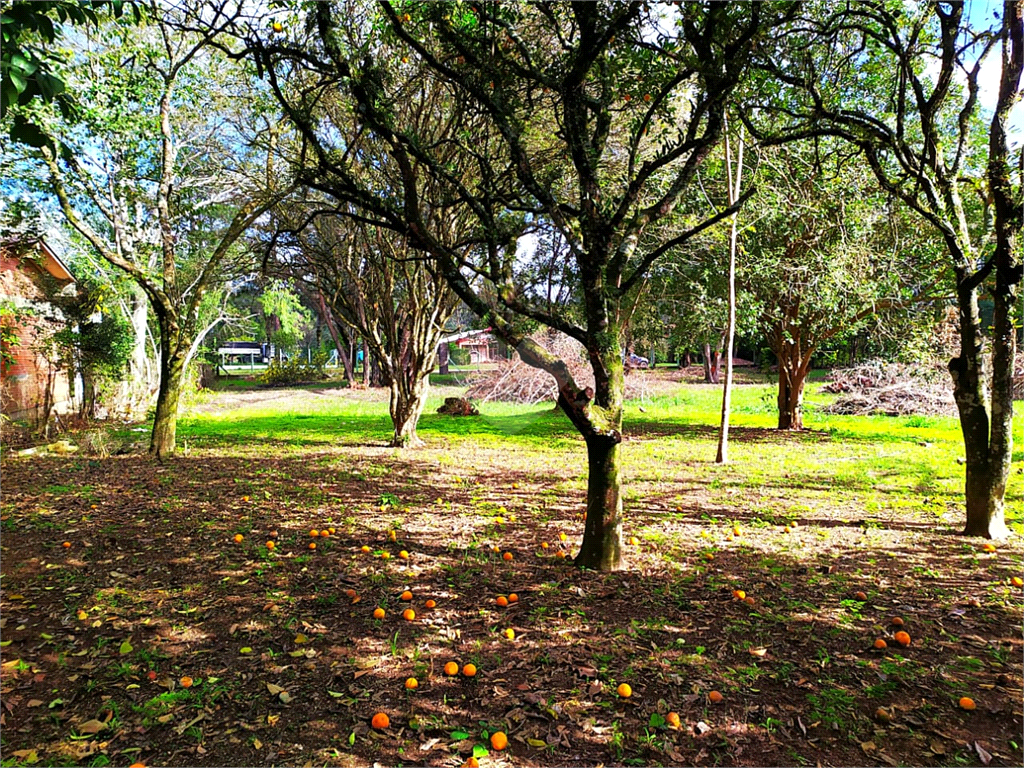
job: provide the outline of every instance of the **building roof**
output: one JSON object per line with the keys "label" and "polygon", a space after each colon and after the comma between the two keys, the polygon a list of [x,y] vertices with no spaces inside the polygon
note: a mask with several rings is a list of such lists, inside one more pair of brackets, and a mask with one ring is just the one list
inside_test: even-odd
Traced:
{"label": "building roof", "polygon": [[10,251],[15,256],[20,257],[33,250],[38,250],[40,256],[39,265],[56,279],[67,282],[75,282],[75,278],[70,269],[51,247],[40,236],[30,238],[12,238],[0,242],[0,248],[6,251]]}

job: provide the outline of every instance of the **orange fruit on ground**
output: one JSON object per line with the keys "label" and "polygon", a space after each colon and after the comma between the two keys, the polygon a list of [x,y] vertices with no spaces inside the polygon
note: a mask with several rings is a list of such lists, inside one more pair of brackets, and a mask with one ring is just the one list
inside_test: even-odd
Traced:
{"label": "orange fruit on ground", "polygon": [[444,669],[445,674],[452,676],[457,675],[459,670],[459,666],[456,662],[452,661],[445,664]]}
{"label": "orange fruit on ground", "polygon": [[363,545],[361,548],[361,552],[365,553],[369,553],[372,549],[367,545]]}
{"label": "orange fruit on ground", "polygon": [[705,559],[710,562],[714,560],[714,554],[712,553],[706,553],[705,555]]}
{"label": "orange fruit on ground", "polygon": [[560,559],[564,559],[566,556],[565,552],[561,551],[560,551],[556,553],[556,557]]}
{"label": "orange fruit on ground", "polygon": [[874,641],[873,646],[876,649],[881,650],[887,648],[887,644],[885,640],[881,638],[879,638]]}
{"label": "orange fruit on ground", "polygon": [[71,547],[71,543],[67,541],[66,541],[62,543],[62,547],[65,548],[69,548]]}
{"label": "orange fruit on ground", "polygon": [[267,541],[266,544],[266,548],[269,550],[273,550],[276,546],[274,542],[272,541]]}
{"label": "orange fruit on ground", "polygon": [[309,532],[309,536],[315,538],[319,536],[320,532],[316,529],[311,529]]}
{"label": "orange fruit on ground", "polygon": [[476,757],[470,756],[463,765],[463,768],[479,768],[479,761]]}
{"label": "orange fruit on ground", "polygon": [[639,545],[640,542],[639,542],[638,538],[634,536],[635,537],[630,537],[629,542],[629,544],[634,546]]}
{"label": "orange fruit on ground", "polygon": [[512,593],[510,594],[509,594],[507,599],[510,604],[513,603],[517,603],[519,599],[517,594],[516,593]]}
{"label": "orange fruit on ground", "polygon": [[854,596],[857,600],[862,601],[866,601],[868,598],[865,592],[861,591],[857,591]]}
{"label": "orange fruit on ground", "polygon": [[559,533],[559,539],[562,543],[563,542],[567,541],[567,535],[564,533]]}
{"label": "orange fruit on ground", "polygon": [[390,530],[388,533],[388,539],[393,542],[397,541],[397,532],[394,530]]}
{"label": "orange fruit on ground", "polygon": [[330,534],[333,535],[335,534],[336,530],[334,527],[331,527],[327,529]]}
{"label": "orange fruit on ground", "polygon": [[472,677],[476,675],[477,671],[477,667],[471,663],[467,663],[462,670],[463,674],[468,677]]}
{"label": "orange fruit on ground", "polygon": [[391,723],[387,714],[380,712],[372,716],[371,724],[374,729],[380,730],[387,729]]}
{"label": "orange fruit on ground", "polygon": [[308,546],[310,550],[314,550],[318,547],[317,546],[315,542],[310,542]]}
{"label": "orange fruit on ground", "polygon": [[798,523],[795,521],[791,521],[789,525],[790,527],[794,529],[798,527]]}
{"label": "orange fruit on ground", "polygon": [[408,590],[401,593],[400,599],[407,602],[413,600],[413,594]]}
{"label": "orange fruit on ground", "polygon": [[899,644],[905,647],[911,645],[911,637],[906,631],[900,631],[894,634],[894,638]]}
{"label": "orange fruit on ground", "polygon": [[279,534],[277,530],[273,530],[267,535],[271,538],[277,538]]}
{"label": "orange fruit on ground", "polygon": [[713,703],[720,703],[724,700],[724,696],[718,691],[712,690],[708,695],[709,700]]}
{"label": "orange fruit on ground", "polygon": [[373,615],[374,619],[382,619],[386,616],[384,609],[379,607],[374,610]]}
{"label": "orange fruit on ground", "polygon": [[510,640],[514,640],[515,638],[515,633],[513,629],[509,628],[505,630],[505,634],[506,638]]}
{"label": "orange fruit on ground", "polygon": [[976,709],[976,705],[974,701],[969,697],[964,696],[959,700],[959,704],[960,708],[970,711]]}
{"label": "orange fruit on ground", "polygon": [[734,535],[738,536],[741,535],[741,529],[739,525],[735,525],[732,530],[733,530]]}
{"label": "orange fruit on ground", "polygon": [[503,555],[503,559],[506,561],[510,561],[514,558],[511,552],[505,552]]}
{"label": "orange fruit on ground", "polygon": [[504,596],[498,596],[496,600],[497,605],[501,607],[505,607],[509,604],[508,599]]}
{"label": "orange fruit on ground", "polygon": [[193,683],[193,679],[188,676],[184,676],[180,678],[179,683],[182,688],[188,688],[192,687]]}
{"label": "orange fruit on ground", "polygon": [[733,590],[732,594],[735,599],[740,600],[744,600],[746,596],[745,590],[736,589],[738,590]]}
{"label": "orange fruit on ground", "polygon": [[242,542],[244,538],[242,534],[236,534],[233,538],[233,539],[236,543],[240,543]]}
{"label": "orange fruit on ground", "polygon": [[381,559],[386,560],[390,559],[391,555],[387,552],[383,552],[381,555]]}
{"label": "orange fruit on ground", "polygon": [[669,712],[666,716],[665,720],[670,727],[677,728],[681,727],[681,720],[679,716],[676,712]]}
{"label": "orange fruit on ground", "polygon": [[410,556],[408,552],[404,550],[402,550],[399,554],[399,558],[405,560],[409,559]]}
{"label": "orange fruit on ground", "polygon": [[624,683],[618,686],[617,691],[618,695],[623,698],[629,698],[632,694],[632,689],[628,684]]}
{"label": "orange fruit on ground", "polygon": [[992,553],[996,551],[996,546],[991,543],[985,543],[982,547],[983,552]]}
{"label": "orange fruit on ground", "polygon": [[1024,580],[1020,577],[1015,576],[1010,579],[1011,586],[1020,587],[1024,586]]}
{"label": "orange fruit on ground", "polygon": [[147,767],[144,763],[136,762],[131,765],[130,768],[147,768]]}
{"label": "orange fruit on ground", "polygon": [[428,599],[425,603],[425,607],[429,609],[435,608],[436,606],[436,602],[432,599]]}
{"label": "orange fruit on ground", "polygon": [[402,615],[405,620],[409,621],[413,621],[416,616],[415,612],[411,609],[405,609]]}
{"label": "orange fruit on ground", "polygon": [[411,690],[418,688],[418,680],[414,677],[409,677],[405,682],[405,688]]}
{"label": "orange fruit on ground", "polygon": [[323,528],[320,532],[320,537],[322,538],[326,538],[330,535],[328,530]]}
{"label": "orange fruit on ground", "polygon": [[357,594],[356,590],[350,588],[345,591],[346,596],[347,596],[351,598],[355,597]]}
{"label": "orange fruit on ground", "polygon": [[541,548],[544,549],[549,549],[549,545],[550,546],[548,542],[542,542],[541,544]]}
{"label": "orange fruit on ground", "polygon": [[904,626],[904,620],[900,617],[893,617],[890,623],[894,626]]}
{"label": "orange fruit on ground", "polygon": [[498,751],[504,750],[508,744],[508,740],[505,733],[499,731],[494,733],[490,737],[490,741],[492,748]]}

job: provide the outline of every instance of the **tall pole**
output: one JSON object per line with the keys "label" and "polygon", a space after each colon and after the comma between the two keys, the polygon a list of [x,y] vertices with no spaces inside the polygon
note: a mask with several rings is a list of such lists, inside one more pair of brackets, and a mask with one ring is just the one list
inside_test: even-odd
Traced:
{"label": "tall pole", "polygon": [[[723,393],[721,421],[716,463],[723,464],[728,462],[728,440],[733,372],[734,341],[736,321],[736,289],[735,285],[736,257],[738,234],[738,211],[731,216],[728,275],[728,317],[726,333],[726,371]],[[742,178],[744,145],[744,127],[741,122],[738,143],[735,177],[733,171],[727,121],[725,127],[725,139],[726,169],[728,180],[728,197],[730,205],[734,205],[739,198]]]}

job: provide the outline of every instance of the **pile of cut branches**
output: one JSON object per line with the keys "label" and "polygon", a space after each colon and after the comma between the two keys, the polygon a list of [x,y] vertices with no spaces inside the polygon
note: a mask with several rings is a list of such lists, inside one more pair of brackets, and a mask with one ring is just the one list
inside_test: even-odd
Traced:
{"label": "pile of cut branches", "polygon": [[[500,361],[497,366],[474,376],[466,394],[466,398],[479,402],[493,401],[526,404],[535,404],[546,401],[556,401],[558,392],[553,377],[546,372],[528,365],[515,353],[510,360]],[[593,387],[594,379],[583,346],[574,339],[563,334],[537,334],[533,339],[550,352],[565,361],[570,372],[577,384],[582,387]],[[626,371],[625,399],[649,400],[649,381],[646,371]]]}
{"label": "pile of cut branches", "polygon": [[933,415],[954,416],[957,412],[948,373],[942,365],[912,365],[874,360],[854,367],[834,370],[829,373],[822,391],[840,394],[839,398],[823,410],[827,413],[849,415],[885,414],[890,415]]}

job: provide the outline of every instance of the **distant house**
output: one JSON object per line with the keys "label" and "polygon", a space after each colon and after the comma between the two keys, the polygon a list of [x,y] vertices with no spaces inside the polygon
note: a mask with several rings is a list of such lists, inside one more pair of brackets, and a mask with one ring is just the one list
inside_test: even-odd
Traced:
{"label": "distant house", "polygon": [[264,364],[269,363],[275,354],[275,349],[273,344],[257,342],[237,341],[229,341],[220,346],[217,350],[222,366],[229,364],[248,364],[252,365],[257,362]]}
{"label": "distant house", "polygon": [[476,364],[493,362],[502,358],[503,345],[490,332],[490,328],[482,330],[467,331],[442,337],[441,344],[446,345],[454,342],[459,348],[468,351],[470,364]]}
{"label": "distant house", "polygon": [[10,314],[3,317],[18,343],[4,344],[0,373],[0,403],[3,413],[13,420],[46,421],[52,411],[62,413],[74,409],[71,382],[59,363],[48,355],[45,340],[60,327],[62,316],[59,309],[50,302],[44,284],[50,279],[63,294],[76,291],[75,279],[67,266],[41,238],[0,241],[0,300],[23,316],[20,322],[12,320]]}

